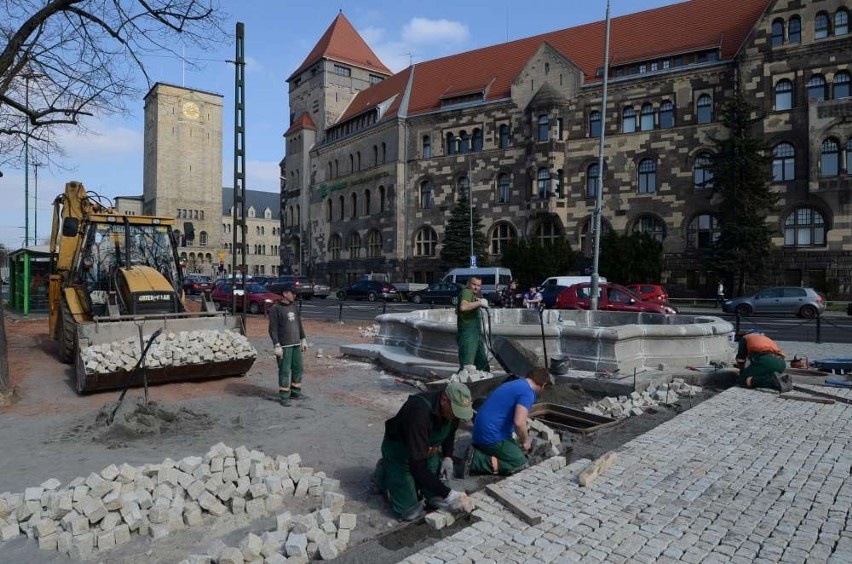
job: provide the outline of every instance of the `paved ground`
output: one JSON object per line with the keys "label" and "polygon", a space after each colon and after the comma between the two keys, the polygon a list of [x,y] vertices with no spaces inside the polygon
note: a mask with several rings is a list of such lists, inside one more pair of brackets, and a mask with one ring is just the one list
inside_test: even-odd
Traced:
{"label": "paved ground", "polygon": [[[783,400],[776,393],[731,388],[617,449],[617,463],[587,488],[579,487],[576,478],[588,462],[579,461],[553,472],[545,462],[500,483],[544,517],[541,524],[529,527],[481,491],[474,496],[479,505],[471,525],[405,560],[410,563],[473,562],[801,562],[852,562],[852,523],[849,512],[852,501],[852,417],[852,406],[839,402],[832,405]],[[852,391],[831,389],[831,393],[850,399]]]}

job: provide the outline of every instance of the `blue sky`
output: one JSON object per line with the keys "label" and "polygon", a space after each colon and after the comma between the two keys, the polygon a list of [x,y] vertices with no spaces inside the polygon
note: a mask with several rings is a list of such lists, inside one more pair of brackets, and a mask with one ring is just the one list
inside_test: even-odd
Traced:
{"label": "blue sky", "polygon": [[[247,188],[273,192],[278,191],[278,163],[283,155],[283,132],[287,129],[289,112],[285,79],[295,70],[341,10],[382,60],[394,73],[415,62],[604,19],[606,0],[473,0],[425,2],[409,0],[218,0],[230,17],[225,29],[233,31],[238,20],[245,23]],[[62,136],[67,154],[61,161],[68,170],[39,168],[37,202],[35,198],[35,178],[31,168],[29,183],[30,239],[46,244],[51,225],[53,200],[69,179],[81,180],[87,188],[108,197],[142,194],[142,121],[143,103],[141,98],[128,102],[132,116],[93,116],[86,125],[96,133],[84,136],[69,134]],[[176,58],[156,57],[147,60],[151,79],[224,94],[223,185],[232,186],[234,67],[224,61],[234,59],[233,40],[226,40],[219,48],[209,52],[185,51],[186,58],[195,60],[203,68],[191,69]],[[24,234],[24,170],[6,169],[0,183],[5,202],[0,211],[0,243],[13,250],[22,246]],[[677,2],[673,0],[611,0],[613,17]]]}

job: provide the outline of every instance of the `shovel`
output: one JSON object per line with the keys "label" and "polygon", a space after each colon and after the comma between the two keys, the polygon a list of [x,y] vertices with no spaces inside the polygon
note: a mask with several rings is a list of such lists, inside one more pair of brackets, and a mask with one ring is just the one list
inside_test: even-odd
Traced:
{"label": "shovel", "polygon": [[126,383],[116,405],[107,420],[107,424],[111,425],[117,412],[120,407],[127,392],[132,383],[137,371],[142,370],[146,387],[146,402],[147,400],[147,378],[145,378],[145,368],[143,365],[146,354],[156,338],[161,334],[163,330],[162,328],[158,328],[151,336],[144,348],[139,359],[133,369],[131,370]]}

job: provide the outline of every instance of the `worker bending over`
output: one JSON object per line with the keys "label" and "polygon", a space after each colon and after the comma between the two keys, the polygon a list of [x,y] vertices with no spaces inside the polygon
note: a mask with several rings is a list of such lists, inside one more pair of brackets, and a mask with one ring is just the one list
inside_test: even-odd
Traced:
{"label": "worker bending over", "polygon": [[454,475],[453,454],[455,435],[460,420],[466,421],[472,419],[473,413],[470,391],[465,384],[451,381],[444,389],[409,396],[397,415],[386,421],[384,438],[381,448],[382,458],[377,465],[374,479],[379,489],[386,495],[395,513],[403,520],[410,521],[416,519],[425,513],[424,498],[434,508],[455,511],[463,509],[467,511],[471,510],[470,502],[465,493],[450,489],[442,480],[448,481]]}
{"label": "worker bending over", "polygon": [[748,332],[741,337],[736,358],[737,367],[741,370],[738,379],[738,385],[749,388],[773,388],[783,392],[792,390],[792,381],[789,375],[784,373],[786,366],[784,353],[778,345],[770,338],[759,332]]}
{"label": "worker bending over", "polygon": [[[489,395],[477,413],[473,429],[471,450],[466,458],[466,471],[473,473],[510,475],[524,468],[527,464],[525,453],[531,449],[531,439],[528,432],[528,414],[537,397],[551,382],[550,373],[544,368],[535,368],[529,372],[526,378],[513,380],[503,383]],[[517,443],[512,437],[513,431],[517,436]]]}
{"label": "worker bending over", "polygon": [[474,276],[469,279],[466,287],[460,291],[457,309],[457,342],[459,354],[459,365],[461,370],[468,365],[475,365],[476,369],[482,371],[489,371],[488,359],[481,337],[481,330],[480,309],[489,307],[487,299],[478,297],[482,286],[481,278]]}

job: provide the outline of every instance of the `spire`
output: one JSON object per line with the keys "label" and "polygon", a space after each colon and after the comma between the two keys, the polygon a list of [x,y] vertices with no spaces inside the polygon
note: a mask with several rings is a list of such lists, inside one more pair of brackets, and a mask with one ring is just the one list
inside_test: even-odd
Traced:
{"label": "spire", "polygon": [[389,75],[393,74],[381,61],[343,14],[342,9],[303,62],[288,79],[290,80],[321,59],[329,59],[374,71],[383,75]]}

